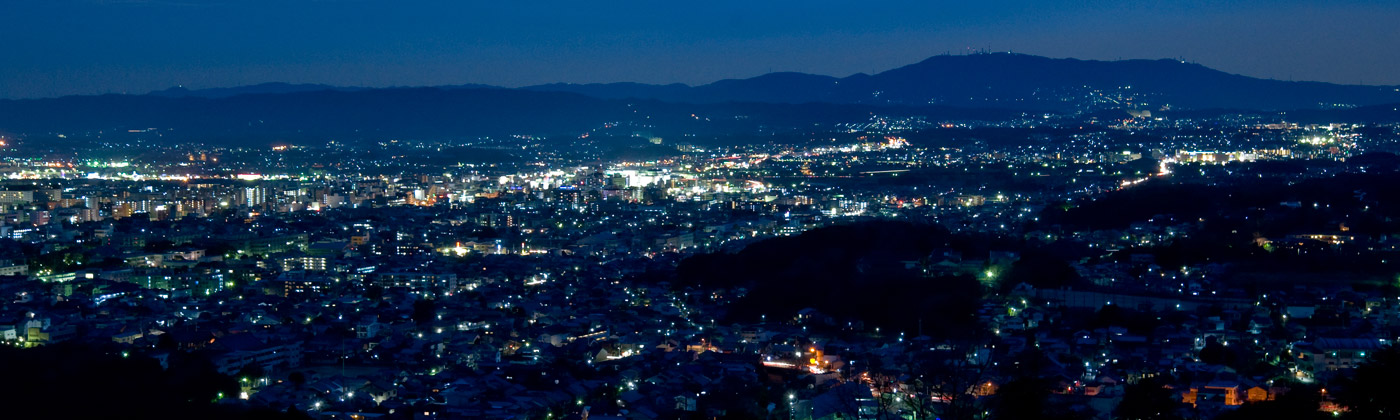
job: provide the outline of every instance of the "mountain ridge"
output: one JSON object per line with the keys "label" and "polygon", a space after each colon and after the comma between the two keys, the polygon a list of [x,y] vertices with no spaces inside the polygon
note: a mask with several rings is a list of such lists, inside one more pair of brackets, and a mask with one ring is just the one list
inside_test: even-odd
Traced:
{"label": "mountain ridge", "polygon": [[[1319,108],[1323,105],[1366,106],[1400,102],[1400,87],[1331,84],[1326,82],[1286,81],[1255,78],[1216,70],[1199,64],[1169,59],[1139,59],[1110,61],[1055,58],[1006,53],[932,56],[919,62],[873,74],[859,73],[840,78],[799,73],[771,73],[745,79],[731,79],[680,89],[672,85],[632,85],[609,93],[607,84],[526,86],[521,89],[567,91],[614,99],[648,99],[695,103],[742,101],[785,103],[817,102],[914,105],[919,104],[1067,111],[1074,109],[1062,103],[1076,95],[1086,97],[1094,91],[1126,91],[1137,87],[1151,107],[1167,106],[1203,109],[1285,110]],[[646,86],[666,86],[648,92]],[[759,92],[768,93],[766,97],[755,96]],[[775,79],[788,86],[776,86]]]}
{"label": "mountain ridge", "polygon": [[[1016,113],[994,110],[968,110],[946,107],[899,107],[853,104],[771,104],[761,103],[677,104],[654,101],[600,99],[576,93],[495,88],[390,88],[355,91],[320,90],[278,94],[248,94],[225,97],[130,95],[113,94],[42,99],[0,100],[0,132],[41,138],[60,135],[116,138],[129,131],[145,132],[151,129],[180,138],[230,144],[268,141],[418,139],[462,139],[482,136],[529,135],[582,135],[609,122],[638,120],[664,127],[652,130],[664,135],[749,132],[765,127],[799,128],[836,121],[861,121],[876,113],[887,115],[920,115],[959,119],[1005,119]],[[717,116],[715,120],[695,118],[697,114]]]}
{"label": "mountain ridge", "polygon": [[[918,105],[934,104],[961,107],[1017,109],[1058,112],[1084,110],[1071,105],[1099,93],[1139,98],[1116,107],[1211,109],[1275,110],[1319,109],[1400,103],[1400,86],[1345,85],[1325,82],[1264,79],[1224,72],[1195,63],[1169,59],[1087,60],[1006,53],[985,53],[968,55],[941,55],[873,74],[858,73],[842,77],[793,72],[774,72],[747,78],[732,78],[699,85],[624,82],[602,83],[553,83],[510,88],[479,84],[428,86],[441,89],[503,89],[576,93],[602,99],[653,100],[682,103],[722,103],[729,102]],[[153,96],[222,98],[248,94],[278,94],[325,90],[350,91],[389,89],[272,82],[247,86],[190,90],[177,87],[148,93]]]}
{"label": "mountain ridge", "polygon": [[772,132],[867,120],[872,115],[923,117],[942,120],[1007,118],[1052,112],[1087,116],[1127,115],[1116,110],[1141,109],[1213,113],[1268,113],[1288,110],[1288,115],[1345,122],[1400,122],[1400,88],[1266,80],[1231,74],[1176,60],[1087,61],[1006,54],[984,54],[968,56],[939,56],[880,73],[838,77],[793,73],[772,73],[748,79],[727,79],[699,86],[628,83],[571,85],[555,84],[516,88],[475,85],[400,88],[350,88],[325,85],[277,83],[203,90],[169,89],[143,95],[114,94],[36,99],[0,100],[0,133],[38,136],[85,133],[98,136],[157,127],[188,138],[232,141],[355,138],[457,138],[517,134],[546,135],[580,135],[607,122],[634,121],[662,135]]}

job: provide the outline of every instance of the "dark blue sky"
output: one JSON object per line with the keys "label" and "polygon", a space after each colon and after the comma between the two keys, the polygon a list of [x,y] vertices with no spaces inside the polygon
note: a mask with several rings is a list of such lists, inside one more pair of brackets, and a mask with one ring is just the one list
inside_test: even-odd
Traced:
{"label": "dark blue sky", "polygon": [[1400,84],[1400,0],[1137,0],[1133,1],[1075,0],[887,1],[873,0],[617,1],[331,0],[0,0],[0,99],[117,92],[140,93],[177,85],[195,88],[234,86],[274,81],[364,86],[392,86],[478,83],[511,86],[556,82],[708,83],[723,78],[749,77],[772,71],[797,71],[838,76],[882,71],[938,54],[980,48],[1049,56],[1094,59],[1182,57],[1223,71],[1267,78],[1373,84]]}

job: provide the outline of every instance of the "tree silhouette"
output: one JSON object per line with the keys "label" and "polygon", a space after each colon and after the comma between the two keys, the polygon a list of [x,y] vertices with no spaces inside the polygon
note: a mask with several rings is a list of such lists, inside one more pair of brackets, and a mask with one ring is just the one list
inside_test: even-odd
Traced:
{"label": "tree silhouette", "polygon": [[0,364],[6,373],[20,379],[0,381],[0,401],[10,406],[19,403],[32,407],[43,407],[43,418],[231,419],[252,418],[281,419],[284,415],[267,410],[246,410],[214,402],[221,398],[237,397],[238,383],[232,378],[219,374],[209,362],[196,354],[174,353],[169,358],[170,369],[163,369],[156,360],[127,352],[112,344],[83,344],[61,343],[30,349],[0,348]]}
{"label": "tree silhouette", "polygon": [[1392,345],[1372,353],[1366,361],[1355,369],[1352,377],[1338,381],[1337,387],[1330,388],[1338,403],[1349,408],[1347,418],[1362,419],[1394,418],[1400,415],[1400,391],[1400,382],[1395,381],[1400,375],[1400,350]]}
{"label": "tree silhouette", "polygon": [[1229,353],[1217,337],[1212,336],[1206,338],[1206,344],[1199,353],[1199,357],[1202,362],[1213,364],[1226,364],[1229,360]]}
{"label": "tree silhouette", "polygon": [[306,377],[303,372],[297,371],[298,372],[293,372],[288,375],[288,381],[292,383],[295,388],[300,388],[305,385],[306,381]]}
{"label": "tree silhouette", "polygon": [[421,326],[432,322],[435,318],[436,302],[431,299],[422,299],[413,302],[412,320]]}
{"label": "tree silhouette", "polygon": [[1011,381],[999,387],[990,404],[990,409],[996,419],[1021,419],[1046,418],[1047,401],[1050,394],[1050,385],[1045,381],[1034,378],[1024,378]]}
{"label": "tree silhouette", "polygon": [[979,358],[974,356],[978,347],[969,343],[956,343],[951,350],[927,352],[917,355],[911,365],[912,372],[916,373],[912,379],[906,382],[906,387],[912,394],[912,400],[908,405],[918,418],[939,418],[953,420],[974,419],[981,413],[977,396],[973,394],[974,389],[983,383],[985,374],[990,366],[990,358]]}
{"label": "tree silhouette", "polygon": [[1125,389],[1124,397],[1114,412],[1116,418],[1124,420],[1177,420],[1181,418],[1176,412],[1181,405],[1172,390],[1164,386],[1168,383],[1160,378],[1141,379],[1138,383],[1128,385]]}

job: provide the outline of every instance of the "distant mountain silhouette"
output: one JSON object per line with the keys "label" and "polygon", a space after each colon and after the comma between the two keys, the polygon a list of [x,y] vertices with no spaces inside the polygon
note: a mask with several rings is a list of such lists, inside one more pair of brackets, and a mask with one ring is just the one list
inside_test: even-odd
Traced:
{"label": "distant mountain silhouette", "polygon": [[78,96],[44,99],[0,100],[0,132],[37,136],[63,134],[75,136],[119,133],[157,127],[176,139],[239,144],[279,141],[307,140],[458,139],[516,134],[545,135],[579,135],[609,122],[642,120],[660,135],[750,133],[761,127],[767,130],[810,127],[814,124],[864,121],[874,113],[886,115],[917,115],[956,119],[1004,119],[1018,114],[1010,111],[961,109],[935,106],[903,107],[856,104],[782,104],[758,103],[682,104],[645,100],[609,100],[573,93],[454,86],[441,88],[404,88],[352,90],[311,90],[288,93],[244,94],[229,96],[118,95]]}
{"label": "distant mountain silhouette", "polygon": [[627,113],[622,104],[613,104],[579,94],[488,89],[403,88],[350,91],[321,90],[287,93],[205,97],[196,96],[118,95],[78,96],[47,99],[0,101],[0,128],[15,133],[79,133],[95,131],[152,128],[167,129],[186,138],[227,141],[316,138],[368,138],[469,136],[520,133],[528,128],[549,133],[576,132]]}
{"label": "distant mountain silhouette", "polygon": [[1400,122],[1400,92],[1394,87],[1357,86],[1255,79],[1172,60],[1085,61],[1012,54],[984,54],[965,56],[940,56],[874,75],[859,74],[841,78],[795,73],[774,73],[747,79],[730,79],[700,86],[628,84],[553,84],[511,89],[479,85],[377,89],[277,83],[231,88],[193,90],[174,88],[143,95],[107,95],[0,101],[0,132],[22,135],[104,135],[148,128],[166,130],[183,140],[241,142],[258,142],[315,139],[457,138],[513,134],[578,135],[609,122],[635,121],[659,135],[726,135],[764,133],[867,120],[872,114],[923,116],[933,119],[1003,119],[1031,111],[1088,111],[1080,116],[1119,117],[1124,109],[1169,109],[1185,117],[1216,113],[1288,111],[1290,121]]}
{"label": "distant mountain silhouette", "polygon": [[[356,87],[344,87],[320,84],[295,84],[275,82],[254,85],[224,88],[214,88],[193,90],[178,86],[163,90],[150,92],[150,96],[170,97],[174,98],[185,97],[218,98],[224,98],[243,95],[266,94],[280,94],[325,91],[335,91],[350,92],[368,90],[370,88]],[[438,89],[488,89],[499,88],[494,86],[477,84],[467,84],[465,85],[442,86]]]}
{"label": "distant mountain silhouette", "polygon": [[773,73],[752,78],[724,80],[702,86],[621,84],[555,84],[525,87],[530,90],[573,92],[603,98],[632,98],[699,103],[742,101],[785,103],[813,102],[911,105],[920,104],[1038,110],[1074,110],[1095,91],[1139,96],[1134,104],[1116,104],[1120,107],[1159,108],[1165,104],[1175,108],[1269,110],[1316,109],[1337,105],[1354,106],[1400,103],[1400,87],[1362,86],[1270,80],[1235,75],[1176,60],[1139,60],[1105,61],[1058,59],[1018,54],[996,53],[958,56],[936,56],[914,64],[872,75],[858,74],[842,78],[794,73]]}
{"label": "distant mountain silhouette", "polygon": [[174,98],[185,97],[220,98],[252,94],[278,94],[321,91],[353,91],[364,90],[364,88],[348,87],[341,87],[319,84],[293,84],[276,82],[238,87],[201,89],[195,90],[187,89],[183,87],[174,87],[149,93],[150,96],[170,97]]}

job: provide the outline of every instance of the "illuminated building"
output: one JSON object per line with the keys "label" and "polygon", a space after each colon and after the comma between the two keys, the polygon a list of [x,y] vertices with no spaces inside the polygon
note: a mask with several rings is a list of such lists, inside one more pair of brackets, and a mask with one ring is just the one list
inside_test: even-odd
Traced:
{"label": "illuminated building", "polygon": [[0,205],[28,204],[34,200],[34,191],[24,191],[4,190],[0,192]]}
{"label": "illuminated building", "polygon": [[283,296],[288,297],[310,295],[320,295],[329,289],[329,282],[326,278],[308,277],[303,278],[285,278],[278,280],[282,283],[283,289]]}
{"label": "illuminated building", "polygon": [[265,187],[259,186],[255,186],[251,187],[245,187],[243,190],[243,205],[249,208],[262,208],[267,202],[267,191]]}

